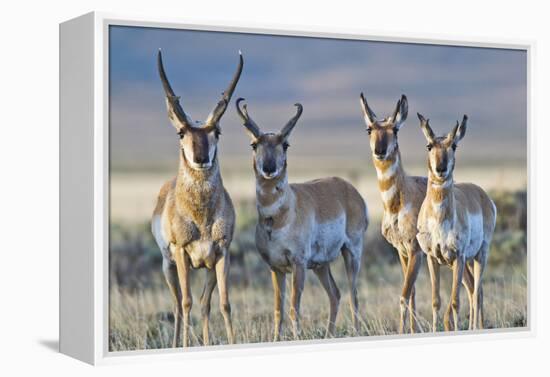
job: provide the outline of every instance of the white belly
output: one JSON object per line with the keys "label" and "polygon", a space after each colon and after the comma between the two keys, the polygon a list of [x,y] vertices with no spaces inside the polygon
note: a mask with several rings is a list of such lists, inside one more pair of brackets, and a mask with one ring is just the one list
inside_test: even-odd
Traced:
{"label": "white belly", "polygon": [[475,257],[478,253],[483,243],[484,238],[483,223],[483,216],[480,214],[469,214],[468,218],[469,218],[470,229],[469,236],[470,236],[464,250],[465,255],[467,259]]}
{"label": "white belly", "polygon": [[313,268],[334,261],[340,253],[342,246],[348,241],[347,236],[345,231],[346,221],[345,215],[330,221],[320,224],[316,224],[298,233],[293,227],[292,223],[282,228],[272,231],[270,237],[267,235],[265,230],[260,227],[257,229],[258,249],[263,258],[272,267],[288,272],[294,263],[298,262],[303,263],[309,268]]}
{"label": "white belly", "polygon": [[323,264],[334,261],[340,253],[343,245],[347,241],[346,228],[346,219],[345,215],[341,215],[341,216],[333,220],[318,224],[314,226],[313,236],[310,241],[310,254],[307,259],[312,264]]}

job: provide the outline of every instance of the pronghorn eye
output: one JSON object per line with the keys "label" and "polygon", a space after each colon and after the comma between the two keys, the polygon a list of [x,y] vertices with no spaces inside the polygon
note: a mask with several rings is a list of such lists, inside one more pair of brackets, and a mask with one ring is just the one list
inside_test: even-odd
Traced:
{"label": "pronghorn eye", "polygon": [[396,136],[398,133],[398,128],[394,127],[393,130],[393,132]]}
{"label": "pronghorn eye", "polygon": [[283,150],[286,151],[290,145],[288,145],[290,144],[286,142],[281,146],[283,146]]}
{"label": "pronghorn eye", "polygon": [[177,133],[181,140],[184,136],[184,132],[185,133],[183,129],[180,129]]}
{"label": "pronghorn eye", "polygon": [[219,137],[221,134],[221,130],[217,128],[216,127],[215,133],[215,137],[218,138],[219,138]]}
{"label": "pronghorn eye", "polygon": [[455,145],[454,143],[452,146],[453,151],[455,151],[457,147],[456,143]]}
{"label": "pronghorn eye", "polygon": [[371,136],[372,130],[371,126],[370,128],[369,126],[366,130],[369,136],[370,134]]}
{"label": "pronghorn eye", "polygon": [[257,143],[252,143],[250,144],[253,150],[256,151],[257,147]]}
{"label": "pronghorn eye", "polygon": [[428,151],[432,151],[430,150],[434,147],[433,146],[432,144],[428,144],[426,147]]}

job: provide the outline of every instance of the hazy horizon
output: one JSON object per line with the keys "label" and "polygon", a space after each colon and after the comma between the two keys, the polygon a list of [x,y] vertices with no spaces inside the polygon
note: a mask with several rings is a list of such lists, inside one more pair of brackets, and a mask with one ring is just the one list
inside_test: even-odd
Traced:
{"label": "hazy horizon", "polygon": [[468,132],[460,147],[459,158],[463,165],[491,162],[526,163],[527,107],[527,60],[526,51],[370,41],[363,41],[117,26],[110,28],[110,107],[111,165],[113,169],[145,170],[172,169],[177,163],[178,139],[167,117],[162,89],[156,69],[156,52],[162,47],[167,74],[186,111],[195,119],[203,120],[217,102],[236,68],[239,49],[244,53],[244,69],[230,106],[221,121],[220,155],[224,166],[250,163],[249,141],[235,112],[234,100],[239,97],[247,98],[251,115],[263,130],[279,130],[294,113],[294,102],[303,103],[304,112],[291,138],[290,161],[329,159],[370,162],[370,151],[358,99],[362,90],[379,118],[390,114],[402,92],[409,98],[409,117],[400,134],[400,147],[406,162],[415,166],[425,160],[425,141],[419,128],[416,112],[420,112],[430,119],[436,134],[446,133],[463,114],[469,115]]}

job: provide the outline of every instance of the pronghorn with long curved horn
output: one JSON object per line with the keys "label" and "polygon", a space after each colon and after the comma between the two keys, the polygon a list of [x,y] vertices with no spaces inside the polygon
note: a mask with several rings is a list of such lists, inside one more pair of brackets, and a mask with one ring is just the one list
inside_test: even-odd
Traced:
{"label": "pronghorn with long curved horn", "polygon": [[375,168],[384,208],[381,232],[387,241],[397,249],[404,277],[403,285],[400,299],[400,311],[399,332],[403,333],[405,329],[407,311],[410,315],[409,323],[411,333],[416,332],[415,301],[415,283],[422,260],[422,251],[416,239],[417,232],[416,227],[418,213],[426,192],[426,177],[408,176],[403,167],[397,136],[408,115],[408,101],[405,95],[401,96],[392,115],[379,120],[368,104],[362,92],[360,102],[366,124]]}
{"label": "pronghorn with long curved horn", "polygon": [[[434,264],[451,266],[453,273],[451,297],[452,318],[455,331],[459,329],[459,304],[460,282],[463,278],[463,273],[470,270],[468,263],[472,263],[473,283],[473,293],[470,299],[470,329],[483,328],[483,303],[482,278],[488,257],[496,220],[496,206],[484,190],[478,186],[468,183],[455,184],[453,179],[456,149],[459,142],[465,135],[468,116],[464,115],[462,122],[458,122],[450,133],[442,137],[435,137],[428,120],[418,113],[422,130],[427,141],[428,159],[428,178],[427,193],[422,205],[418,220],[418,233],[417,238],[421,247]],[[437,269],[430,268],[432,284],[439,288],[439,274]],[[434,322],[438,314],[434,312]]]}
{"label": "pronghorn with long curved horn", "polygon": [[291,307],[290,314],[295,339],[299,336],[300,301],[304,286],[306,269],[313,269],[329,297],[330,309],[327,334],[333,336],[340,297],[340,293],[331,273],[330,264],[342,253],[350,286],[350,302],[354,328],[359,332],[357,281],[363,249],[363,237],[368,225],[367,207],[362,197],[351,184],[337,177],[320,179],[298,184],[289,184],[287,174],[287,152],[289,137],[302,112],[302,105],[296,104],[297,112],[279,133],[264,133],[250,117],[245,104],[241,110],[239,104],[244,100],[240,98],[236,102],[237,110],[252,141],[253,163],[256,179],[256,196],[259,219],[256,229],[256,246],[261,256],[271,268],[274,291],[274,341],[280,338],[284,311],[285,279],[287,273],[292,273]]}
{"label": "pronghorn with long curved horn", "polygon": [[189,346],[189,320],[192,303],[189,276],[190,268],[206,268],[206,280],[200,300],[203,325],[203,341],[206,346],[209,342],[209,319],[211,295],[217,283],[219,292],[220,308],[224,319],[229,344],[233,342],[233,333],[228,292],[229,248],[234,232],[235,213],[232,202],[223,185],[218,161],[217,146],[220,133],[219,122],[229,103],[241,74],[243,66],[243,58],[239,51],[239,62],[237,70],[227,89],[223,93],[221,98],[205,122],[193,121],[184,111],[166,76],[162,61],[161,51],[159,50],[157,60],[159,74],[165,91],[168,116],[179,137],[180,153],[179,171],[176,177],[166,182],[161,188],[151,222],[152,232],[163,257],[163,271],[174,301],[175,327],[173,342],[174,347],[178,347],[181,328],[181,318],[183,318],[183,346]]}

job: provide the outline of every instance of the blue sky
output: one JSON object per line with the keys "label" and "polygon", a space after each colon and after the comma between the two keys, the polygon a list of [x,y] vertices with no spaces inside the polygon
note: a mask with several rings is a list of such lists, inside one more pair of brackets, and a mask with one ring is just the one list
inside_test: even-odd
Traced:
{"label": "blue sky", "polygon": [[[401,134],[401,148],[411,161],[421,161],[425,155],[423,140],[415,113],[420,112],[430,119],[436,134],[448,132],[456,120],[468,113],[470,121],[467,135],[463,142],[465,158],[474,161],[481,159],[505,159],[526,161],[527,69],[526,52],[512,50],[279,36],[129,27],[110,27],[110,59],[111,159],[113,167],[134,166],[160,166],[177,158],[177,137],[166,116],[163,93],[156,69],[156,53],[161,47],[167,74],[187,113],[195,119],[204,119],[218,100],[236,68],[239,49],[244,53],[244,70],[233,98],[246,97],[250,114],[263,130],[279,130],[294,113],[293,103],[303,103],[304,111],[291,140],[295,155],[352,156],[357,153],[368,154],[368,147],[358,100],[360,91],[364,91],[371,106],[380,118],[392,111],[402,92],[409,97],[409,118]],[[249,142],[236,115],[233,102],[221,122],[223,135],[220,144],[223,153],[236,158],[250,158]]]}

